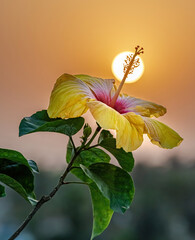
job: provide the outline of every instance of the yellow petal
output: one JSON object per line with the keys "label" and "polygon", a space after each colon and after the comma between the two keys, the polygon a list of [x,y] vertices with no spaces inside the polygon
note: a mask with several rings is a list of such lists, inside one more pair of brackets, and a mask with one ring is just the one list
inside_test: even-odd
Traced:
{"label": "yellow petal", "polygon": [[122,147],[126,152],[128,152],[132,151],[138,148],[141,144],[143,140],[143,136],[139,134],[139,133],[134,125],[129,122],[125,117],[118,112],[112,108],[101,102],[91,100],[88,104],[88,106],[93,116],[100,126],[105,129],[112,129],[116,130],[116,145],[117,149]]}
{"label": "yellow petal", "polygon": [[181,143],[183,139],[172,129],[166,125],[156,120],[145,117],[143,117],[143,119],[145,123],[145,129],[148,136],[151,140],[152,143],[164,148],[170,149],[177,146]]}
{"label": "yellow petal", "polygon": [[114,88],[113,83],[114,85],[114,79],[104,79],[93,77],[86,75],[76,75],[74,76],[80,79],[87,84],[87,86],[91,89],[97,100],[106,103],[108,106],[111,100],[111,92],[112,92]]}
{"label": "yellow petal", "polygon": [[75,77],[80,79],[84,82],[91,88],[92,88],[93,91],[100,88],[101,89],[109,94],[113,87],[113,85],[115,81],[114,79],[103,79],[89,76],[89,75],[80,74],[78,75],[74,75]]}
{"label": "yellow petal", "polygon": [[166,108],[163,107],[163,106],[156,104],[152,102],[147,101],[140,99],[128,96],[129,95],[121,94],[117,100],[118,101],[124,102],[125,109],[123,110],[126,112],[131,111],[129,112],[134,112],[142,116],[149,117],[154,117],[152,116],[158,117],[164,115],[166,112]]}
{"label": "yellow petal", "polygon": [[142,117],[132,112],[128,112],[130,113],[123,114],[123,115],[131,124],[135,126],[140,135],[140,137],[143,136],[145,125],[144,121],[143,121]]}
{"label": "yellow petal", "polygon": [[88,99],[90,98],[94,98],[94,96],[86,84],[79,79],[71,75],[67,74],[63,74],[62,76],[58,78],[55,85],[50,98],[50,103],[47,111],[49,116],[49,117],[54,118],[73,118],[78,117],[85,113],[88,109],[87,104],[86,104]]}

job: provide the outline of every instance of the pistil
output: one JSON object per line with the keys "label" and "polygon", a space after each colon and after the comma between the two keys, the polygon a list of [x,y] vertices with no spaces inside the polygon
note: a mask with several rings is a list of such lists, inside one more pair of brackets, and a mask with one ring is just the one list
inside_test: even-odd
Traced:
{"label": "pistil", "polygon": [[138,46],[136,47],[135,48],[135,52],[132,57],[127,56],[127,61],[126,59],[125,62],[126,64],[128,59],[131,59],[129,63],[128,63],[129,64],[124,66],[124,75],[122,80],[114,96],[111,101],[110,106],[113,108],[119,95],[122,88],[125,82],[125,81],[129,74],[132,74],[134,69],[135,68],[139,66],[139,61],[137,61],[135,60],[136,56],[144,53],[143,48],[141,48]]}

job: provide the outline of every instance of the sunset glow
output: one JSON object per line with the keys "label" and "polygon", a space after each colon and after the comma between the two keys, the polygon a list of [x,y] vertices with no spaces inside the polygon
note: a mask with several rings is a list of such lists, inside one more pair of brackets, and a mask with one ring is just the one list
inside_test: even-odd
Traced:
{"label": "sunset glow", "polygon": [[[125,61],[126,57],[134,53],[132,52],[130,52],[126,51],[128,52],[123,52],[117,55],[114,59],[112,65],[112,71],[115,77],[120,81],[121,81],[124,75],[124,70],[123,72],[124,65],[123,65]],[[137,68],[135,68],[132,74],[129,74],[125,82],[128,83],[137,82],[135,81],[139,80],[143,73],[144,69],[144,65],[142,60],[141,57],[137,56],[135,59],[139,58],[140,64]]]}
{"label": "sunset glow", "polygon": [[[18,126],[22,117],[30,115],[37,110],[47,109],[50,92],[57,78],[63,73],[77,74],[81,73],[106,79],[115,79],[118,87],[119,82],[112,72],[112,62],[117,54],[127,51],[134,51],[134,47],[138,44],[145,49],[144,55],[140,55],[144,64],[144,72],[139,81],[132,84],[125,83],[120,92],[167,106],[168,112],[163,118],[163,122],[169,125],[179,132],[185,140],[180,147],[169,151],[156,147],[145,140],[143,146],[135,152],[136,162],[146,162],[146,158],[152,165],[162,165],[172,155],[181,157],[181,160],[185,161],[194,159],[194,132],[195,106],[194,94],[195,82],[194,60],[195,48],[192,47],[195,41],[194,25],[195,19],[194,9],[195,1],[191,0],[187,1],[127,1],[100,1],[81,0],[69,1],[27,1],[23,0],[17,1],[11,1],[1,0],[0,16],[1,42],[0,48],[1,54],[1,69],[0,73],[1,81],[0,91],[1,95],[1,147],[14,149],[22,152],[29,159],[36,159],[41,168],[61,170],[64,165],[64,138],[62,134],[54,134],[50,139],[46,133],[39,133],[41,138],[36,135],[30,136],[33,146],[26,140],[29,136],[18,138]],[[86,116],[88,124],[95,129],[96,121],[87,111]],[[76,144],[80,144],[80,138],[75,137]]]}

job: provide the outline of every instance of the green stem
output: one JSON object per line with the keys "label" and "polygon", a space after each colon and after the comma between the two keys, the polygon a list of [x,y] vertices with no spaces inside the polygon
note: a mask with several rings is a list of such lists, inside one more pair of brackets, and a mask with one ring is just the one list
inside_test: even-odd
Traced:
{"label": "green stem", "polygon": [[94,148],[101,145],[97,144],[94,144],[96,145],[91,146],[85,149],[88,150],[92,148]]}
{"label": "green stem", "polygon": [[76,182],[73,181],[71,182],[63,182],[64,185],[71,184],[80,184],[89,185],[89,184],[84,182],[80,182],[74,181]]}
{"label": "green stem", "polygon": [[74,151],[75,154],[76,152],[76,148],[74,142],[71,135],[70,137],[69,137],[69,138],[72,144]]}
{"label": "green stem", "polygon": [[89,141],[86,145],[85,148],[88,148],[95,138],[101,129],[101,128],[98,124],[98,126],[95,131],[93,135]]}

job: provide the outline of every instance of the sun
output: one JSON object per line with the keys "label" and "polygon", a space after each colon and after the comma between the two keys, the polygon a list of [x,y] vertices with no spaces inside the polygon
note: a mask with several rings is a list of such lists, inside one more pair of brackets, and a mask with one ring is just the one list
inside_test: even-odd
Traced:
{"label": "sun", "polygon": [[[115,77],[120,81],[121,81],[124,75],[123,69],[124,67],[123,65],[125,61],[126,57],[135,53],[127,51],[119,54],[115,57],[112,63],[112,71]],[[135,68],[132,74],[129,74],[125,82],[128,83],[136,82],[142,76],[144,69],[144,65],[142,60],[140,56],[137,56],[135,59],[139,58],[140,64],[137,68]]]}

